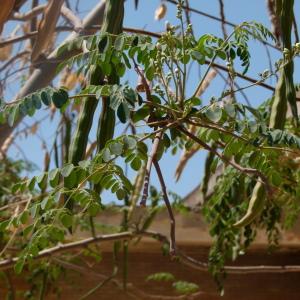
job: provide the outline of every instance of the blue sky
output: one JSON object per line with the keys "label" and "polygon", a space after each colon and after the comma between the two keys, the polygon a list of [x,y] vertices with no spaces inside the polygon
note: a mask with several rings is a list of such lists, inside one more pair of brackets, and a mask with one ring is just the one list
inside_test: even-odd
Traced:
{"label": "blue sky", "polygon": [[[167,7],[167,13],[164,19],[160,21],[154,21],[154,15],[155,9],[160,5],[160,0],[140,0],[139,9],[134,10],[134,0],[127,0],[125,7],[125,16],[124,27],[140,28],[152,31],[163,31],[166,19],[172,24],[177,24],[176,13],[176,8],[173,4],[166,3]],[[174,173],[179,157],[167,155],[161,162],[161,167],[163,172],[169,189],[183,196],[187,194],[198,184],[199,184],[203,174],[203,167],[206,154],[205,151],[201,151],[190,160],[182,177],[177,184],[174,179]],[[235,0],[224,0],[226,20],[238,24],[244,21],[250,21],[254,20],[260,22],[270,28],[269,20],[266,8],[266,1],[260,0],[245,1]],[[258,79],[258,74],[269,67],[265,48],[258,42],[250,42],[251,49],[252,63],[248,75]],[[28,158],[40,167],[42,166],[44,157],[41,148],[41,144],[40,140],[30,135],[27,139],[23,139],[18,141],[19,146]],[[198,37],[206,33],[211,33],[222,37],[222,33],[220,23],[192,13],[191,18],[195,34]],[[207,1],[201,0],[190,0],[190,6],[216,16],[219,16],[219,0],[214,0]],[[247,90],[246,93],[252,105],[256,106],[263,101],[271,96],[271,92],[260,87],[256,87]],[[50,145],[52,142],[53,132],[55,128],[55,122],[50,123],[46,120],[39,129],[39,133]],[[217,78],[202,97],[207,100],[212,96],[218,96],[224,85],[223,79]],[[193,93],[193,89],[199,81],[198,71],[191,72],[187,93]],[[81,18],[99,1],[93,0],[83,0],[80,9],[82,11]],[[11,84],[5,95],[6,100],[13,98],[19,87],[15,84]],[[18,158],[23,158],[20,150],[14,146],[12,146],[9,153],[11,157]],[[43,111],[35,115],[33,119],[27,118],[23,121],[27,124],[32,124],[33,122],[49,112]],[[300,1],[295,0],[295,6],[296,20],[300,18]],[[129,80],[130,83],[135,84],[137,79],[132,72],[122,80]],[[273,62],[280,57],[278,51],[270,48],[270,52]],[[4,36],[8,35],[15,23],[11,22],[5,26]],[[295,82],[299,82],[299,58],[295,67]],[[153,183],[157,186],[157,181],[155,172],[153,172]],[[268,80],[268,83],[274,86],[275,78]],[[242,86],[247,85],[247,82],[239,80],[238,83]],[[105,194],[106,201],[114,200],[110,196]],[[206,65],[201,68],[201,73],[205,72]],[[238,100],[243,101],[242,95],[238,95]],[[91,137],[95,134],[95,128],[92,129]],[[233,28],[227,27],[228,34]],[[58,120],[59,112],[54,119]],[[76,0],[70,0],[71,4]],[[39,173],[38,169],[35,174]]]}

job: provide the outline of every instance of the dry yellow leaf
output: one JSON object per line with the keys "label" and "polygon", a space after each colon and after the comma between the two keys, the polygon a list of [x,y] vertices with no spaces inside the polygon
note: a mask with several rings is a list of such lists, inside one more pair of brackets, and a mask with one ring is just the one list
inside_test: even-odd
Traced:
{"label": "dry yellow leaf", "polygon": [[8,18],[13,10],[15,4],[15,0],[1,0],[0,17],[0,34],[2,33],[3,27]]}
{"label": "dry yellow leaf", "polygon": [[45,151],[44,162],[44,172],[48,171],[49,170],[50,160],[50,155],[48,151]]}
{"label": "dry yellow leaf", "polygon": [[201,147],[199,144],[195,144],[188,150],[184,150],[181,155],[180,159],[175,171],[175,178],[177,182],[179,180],[184,169],[188,161],[197,151],[201,149]]}
{"label": "dry yellow leaf", "polygon": [[67,90],[71,90],[74,89],[77,83],[82,83],[84,78],[83,77],[81,74],[79,75],[74,72],[68,71],[70,70],[65,70],[67,71],[64,71],[61,77],[60,84],[60,85],[65,87],[69,89]]}
{"label": "dry yellow leaf", "polygon": [[38,28],[38,32],[32,52],[31,56],[31,60],[33,61],[37,60],[40,55],[44,50],[48,48],[52,41],[53,34],[54,34],[57,21],[60,15],[61,7],[65,0],[49,0],[48,4],[45,10],[45,12],[41,21]]}
{"label": "dry yellow leaf", "polygon": [[165,16],[167,9],[166,5],[162,3],[156,10],[155,13],[155,20],[161,20]]}
{"label": "dry yellow leaf", "polygon": [[39,124],[35,123],[31,126],[30,131],[31,134],[35,134],[36,133],[38,128],[38,125]]}
{"label": "dry yellow leaf", "polygon": [[[0,55],[0,61],[4,61],[8,59],[11,55],[13,46],[13,44],[9,44],[1,48]],[[0,43],[2,39],[0,37]]]}

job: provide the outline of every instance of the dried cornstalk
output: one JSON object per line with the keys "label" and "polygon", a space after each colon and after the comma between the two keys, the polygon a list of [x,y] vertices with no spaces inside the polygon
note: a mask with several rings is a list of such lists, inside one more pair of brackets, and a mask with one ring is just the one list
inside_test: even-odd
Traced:
{"label": "dried cornstalk", "polygon": [[[180,178],[182,173],[188,161],[201,147],[198,145],[194,145],[189,149],[184,149],[182,153],[178,164],[175,171],[175,178],[177,182]],[[212,69],[208,74],[206,78],[202,84],[199,88],[196,93],[196,96],[199,97],[203,94],[210,84],[212,80],[216,77],[217,73],[215,69]],[[190,125],[188,131],[193,134],[197,131],[195,130],[197,129],[195,125]]]}
{"label": "dried cornstalk", "polygon": [[272,25],[272,31],[277,40],[277,44],[280,45],[281,29],[280,25],[280,21],[276,13],[275,8],[275,0],[267,0],[267,9],[268,7],[270,21]]}
{"label": "dried cornstalk", "polygon": [[0,18],[0,34],[2,33],[3,27],[8,18],[12,12],[15,4],[15,0],[1,0]]}
{"label": "dried cornstalk", "polygon": [[55,31],[56,24],[59,17],[61,8],[63,3],[64,3],[64,0],[50,0],[45,11],[43,18],[39,25],[38,30],[38,34],[36,38],[34,46],[32,51],[31,60],[33,61],[37,60],[40,54],[46,49],[47,49],[52,40],[51,38],[53,35]]}

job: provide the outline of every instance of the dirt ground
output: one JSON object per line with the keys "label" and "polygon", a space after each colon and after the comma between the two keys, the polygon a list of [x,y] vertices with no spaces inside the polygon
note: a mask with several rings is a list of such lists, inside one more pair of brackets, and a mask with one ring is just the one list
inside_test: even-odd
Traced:
{"label": "dirt ground", "polygon": [[[237,275],[229,274],[225,282],[225,293],[224,297],[220,297],[217,292],[215,284],[210,274],[192,269],[170,260],[163,255],[159,247],[149,247],[148,251],[142,251],[142,249],[133,249],[129,255],[129,264],[128,282],[131,283],[128,290],[130,295],[131,289],[131,284],[138,289],[151,296],[140,295],[134,299],[128,295],[113,283],[108,283],[86,299],[95,300],[109,300],[113,299],[117,300],[138,299],[177,299],[178,295],[173,290],[170,283],[158,283],[148,282],[145,280],[148,275],[157,272],[169,272],[173,274],[177,280],[183,280],[193,282],[199,285],[202,294],[193,299],[203,300],[209,299],[214,300],[215,299],[230,300],[234,299],[245,300],[286,300],[300,299],[300,273],[268,274],[253,274]],[[96,264],[90,269],[86,266],[84,274],[74,271],[69,271],[67,276],[61,279],[57,284],[61,292],[60,297],[49,294],[45,298],[51,300],[58,299],[71,300],[77,300],[88,291],[99,283],[102,280],[94,274],[110,275],[112,271],[112,254],[108,251],[103,253],[103,259],[100,263]],[[280,250],[272,254],[268,254],[265,249],[257,248],[249,251],[246,255],[239,258],[236,264],[243,265],[293,265],[300,264],[300,249],[294,248]],[[204,246],[186,246],[182,245],[181,248],[188,254],[200,260],[206,260],[208,248]],[[26,283],[22,280],[23,276],[13,277],[14,286],[25,290]],[[5,292],[3,284],[0,281],[0,300],[5,299]],[[121,285],[122,279],[121,274],[116,278]],[[122,264],[119,271],[122,273]],[[167,296],[169,297],[160,297],[157,295]],[[21,297],[17,299],[25,299]]]}

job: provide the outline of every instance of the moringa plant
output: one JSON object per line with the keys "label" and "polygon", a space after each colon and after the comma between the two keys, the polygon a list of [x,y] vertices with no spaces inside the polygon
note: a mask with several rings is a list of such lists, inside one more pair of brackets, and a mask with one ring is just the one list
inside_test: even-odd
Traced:
{"label": "moringa plant", "polygon": [[[122,240],[124,254],[128,253],[128,241],[146,236],[167,244],[169,255],[194,268],[208,268],[221,287],[221,279],[225,272],[235,268],[225,266],[226,259],[235,258],[246,250],[254,239],[258,228],[265,228],[271,245],[278,243],[279,225],[292,226],[297,218],[299,212],[300,188],[299,156],[300,143],[295,88],[293,80],[293,60],[300,52],[300,44],[291,44],[291,32],[293,9],[292,1],[279,1],[278,12],[282,26],[282,57],[275,65],[273,71],[266,70],[261,73],[260,79],[247,86],[226,90],[205,104],[200,94],[217,59],[224,62],[232,82],[245,74],[252,65],[248,42],[253,39],[263,42],[276,42],[272,33],[258,22],[244,22],[234,28],[228,36],[223,38],[208,33],[198,38],[193,35],[192,24],[184,25],[183,14],[184,1],[178,1],[177,14],[180,27],[168,25],[166,31],[155,40],[148,35],[122,32],[124,9],[124,1],[107,1],[104,22],[100,32],[93,35],[79,37],[63,44],[58,51],[59,57],[66,51],[74,51],[75,55],[61,63],[57,71],[72,70],[87,79],[76,94],[62,86],[56,87],[46,87],[10,103],[1,102],[0,122],[12,125],[23,115],[33,116],[35,112],[43,107],[55,107],[64,116],[72,104],[80,105],[81,109],[76,121],[76,129],[69,136],[65,153],[65,163],[31,178],[26,178],[9,187],[9,194],[29,199],[16,213],[12,213],[9,206],[1,216],[1,252],[0,270],[14,265],[16,273],[21,273],[25,265],[36,266],[36,258],[43,258],[47,261],[42,268],[45,275],[50,268],[56,268],[50,258],[51,254],[103,240],[115,240],[114,251],[118,251]],[[163,156],[176,153],[181,150],[188,151],[195,148],[206,150],[209,154],[204,177],[209,179],[221,165],[224,171],[218,178],[214,191],[200,209],[208,222],[214,241],[210,252],[208,264],[198,262],[184,254],[177,246],[175,220],[173,211],[178,203],[170,201],[170,195],[160,165],[160,160]],[[103,190],[109,191],[117,200],[123,212],[123,223],[106,235],[96,236],[97,221],[95,217],[107,208],[101,200]],[[263,84],[270,76],[280,75],[274,95],[256,109],[237,101],[235,96],[237,92]],[[160,199],[164,200],[170,219],[170,234],[168,238],[158,233],[150,232],[148,228],[161,206]],[[198,84],[192,91],[188,79],[188,69],[193,65],[208,65]],[[92,156],[86,157],[89,134],[93,124],[97,124],[97,138]],[[85,241],[67,242],[71,235],[79,230],[91,230],[91,238]],[[160,193],[149,185],[154,168],[157,173],[161,188]],[[127,72],[135,73],[138,80],[138,86],[133,86],[122,79]],[[195,292],[194,284],[178,282],[174,286],[180,290]],[[18,248],[18,256],[10,258],[7,245],[13,245]],[[115,130],[117,122],[124,124],[126,130],[120,136]],[[98,106],[101,110],[100,120],[95,120],[94,114]],[[135,180],[128,176],[127,167],[137,174]],[[292,117],[286,116],[288,102],[292,111]],[[242,74],[235,71],[240,64],[243,69]],[[202,192],[206,193],[207,187],[202,186]]]}

